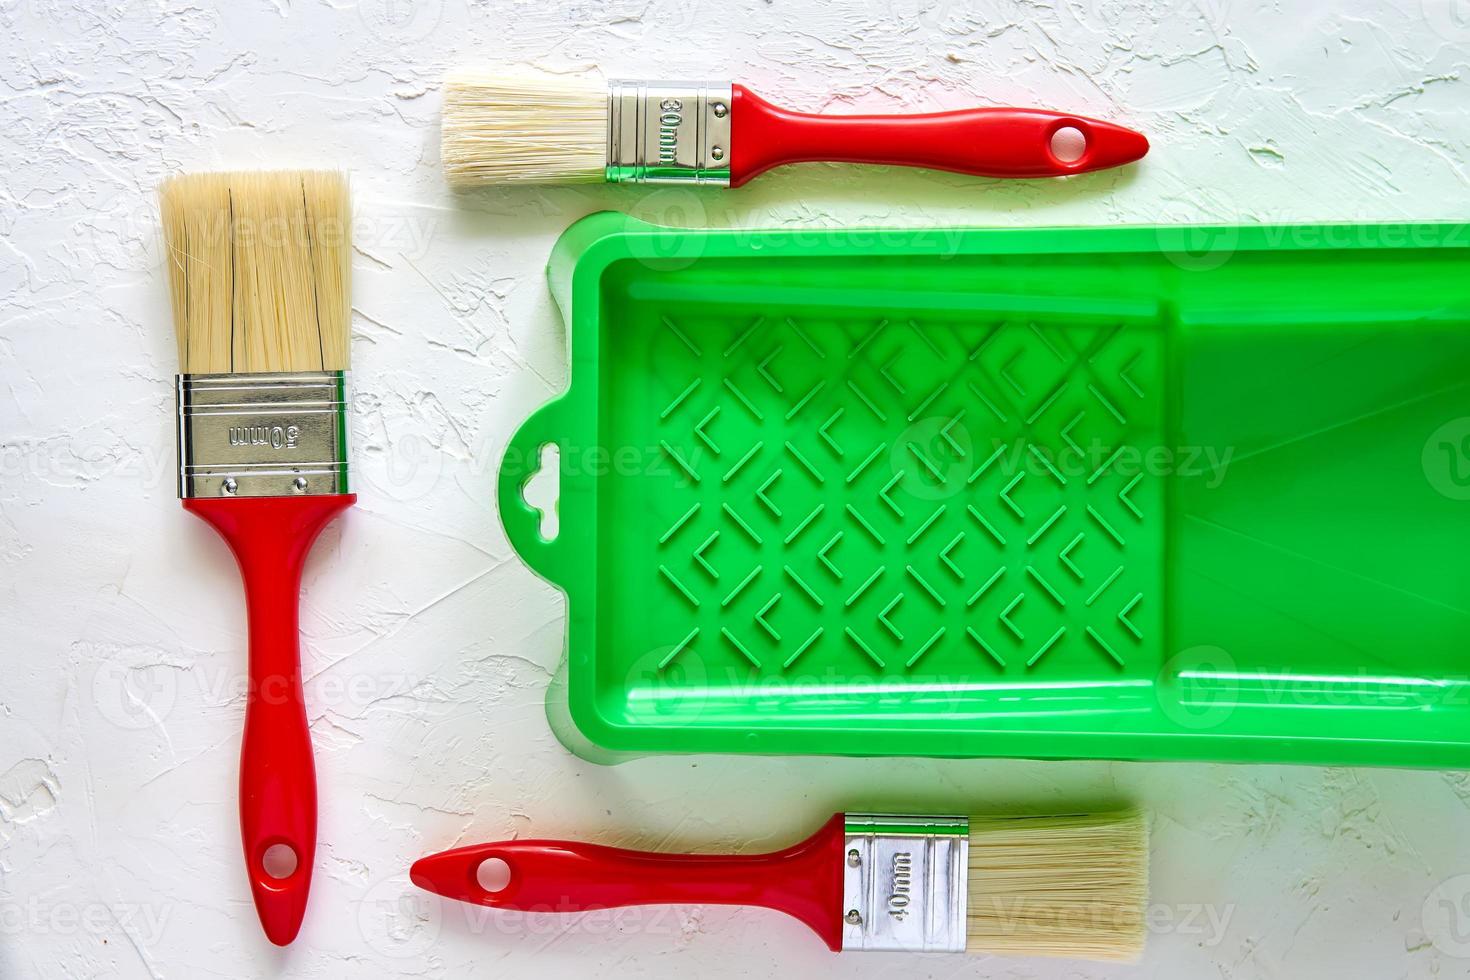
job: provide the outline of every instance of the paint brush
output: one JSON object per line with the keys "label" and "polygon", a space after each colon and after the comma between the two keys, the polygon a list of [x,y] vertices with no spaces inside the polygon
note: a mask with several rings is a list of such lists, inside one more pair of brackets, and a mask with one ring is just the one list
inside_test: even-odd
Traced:
{"label": "paint brush", "polygon": [[270,941],[283,946],[294,939],[302,922],[312,874],[316,825],[315,771],[301,684],[298,626],[298,595],[304,559],[321,530],[356,499],[348,490],[346,392],[349,343],[350,217],[346,179],[341,173],[283,171],[185,175],[166,181],[159,190],[181,373],[176,377],[180,496],[185,509],[212,525],[232,550],[243,578],[249,631],[249,683],[240,766],[240,819],[249,883],[260,920]]}
{"label": "paint brush", "polygon": [[442,113],[442,165],[449,183],[462,188],[490,184],[623,182],[657,184],[705,184],[736,187],[771,168],[790,163],[825,161],[913,166],[989,177],[1030,178],[1062,176],[1124,165],[1140,159],[1150,146],[1142,134],[1115,124],[1076,115],[1029,108],[981,108],[894,116],[805,114],[774,106],[738,83],[719,82],[610,81],[511,75],[465,68],[446,77]]}
{"label": "paint brush", "polygon": [[[639,852],[576,842],[519,840],[462,847],[420,859],[410,870],[413,883],[444,897],[497,909],[536,912],[570,912],[631,905],[708,904],[759,906],[783,912],[807,924],[833,951],[987,952],[1021,956],[1055,956],[1128,961],[1142,953],[1147,891],[1147,834],[1142,815],[1131,812],[1045,817],[939,817],[839,813],[809,839],[777,852],[749,855],[686,855]],[[497,863],[503,880],[484,884],[486,862]]]}

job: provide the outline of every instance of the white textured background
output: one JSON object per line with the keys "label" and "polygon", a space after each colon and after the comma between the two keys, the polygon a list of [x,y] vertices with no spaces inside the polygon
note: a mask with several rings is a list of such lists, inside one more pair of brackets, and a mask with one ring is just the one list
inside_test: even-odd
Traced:
{"label": "white textured background", "polygon": [[[553,238],[577,216],[611,206],[670,223],[759,226],[848,222],[1020,224],[1470,217],[1470,1],[1177,0],[1173,2],[872,0],[849,4],[767,0],[274,0],[0,0],[0,977],[289,977],[652,976],[885,975],[904,965],[888,956],[834,958],[796,924],[770,912],[681,909],[563,919],[492,918],[421,895],[405,884],[407,864],[429,850],[511,835],[578,835],[632,845],[778,846],[816,827],[832,810],[905,801],[942,810],[1067,807],[1092,798],[1139,800],[1155,812],[1152,945],[1139,967],[931,957],[907,965],[930,977],[1463,977],[1469,968],[1470,782],[1464,773],[1150,764],[656,758],[604,769],[573,758],[550,735],[541,701],[562,646],[562,600],[511,555],[491,502],[493,466],[512,427],[565,382],[564,343],[541,274]],[[356,210],[354,467],[362,502],[318,544],[305,584],[306,665],[322,802],[316,877],[305,929],[292,949],[271,948],[256,924],[239,855],[234,782],[242,714],[243,622],[235,570],[223,545],[174,501],[171,380],[175,357],[156,225],[155,182],[180,169],[338,164],[352,170]],[[732,76],[800,109],[934,109],[980,103],[1039,104],[1127,122],[1149,133],[1155,149],[1140,168],[1065,182],[1010,184],[928,174],[815,166],[768,175],[740,192],[662,195],[605,187],[450,196],[437,175],[438,77],[451,62],[471,60],[627,76]]]}

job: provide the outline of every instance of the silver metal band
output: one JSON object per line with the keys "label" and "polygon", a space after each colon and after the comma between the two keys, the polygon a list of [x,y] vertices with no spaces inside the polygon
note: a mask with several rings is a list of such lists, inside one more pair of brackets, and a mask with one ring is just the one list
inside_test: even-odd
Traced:
{"label": "silver metal band", "polygon": [[232,496],[257,497],[348,493],[347,438],[347,379],[344,371],[302,373],[186,374],[176,377],[179,466],[178,492],[181,498]]}
{"label": "silver metal band", "polygon": [[733,89],[731,83],[698,82],[614,81],[609,86],[606,179],[610,182],[730,185],[730,144]]}
{"label": "silver metal band", "polygon": [[942,817],[865,814],[846,814],[844,865],[843,950],[963,952],[966,946],[969,830],[968,818],[960,816]]}

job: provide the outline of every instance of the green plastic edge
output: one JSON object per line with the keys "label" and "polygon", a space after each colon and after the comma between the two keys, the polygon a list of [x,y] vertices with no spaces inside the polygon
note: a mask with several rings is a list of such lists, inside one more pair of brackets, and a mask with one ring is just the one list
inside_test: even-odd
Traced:
{"label": "green plastic edge", "polygon": [[857,813],[844,813],[844,832],[850,836],[866,835],[927,837],[932,836],[960,836],[969,834],[969,818],[963,816],[945,817],[929,815],[900,815]]}

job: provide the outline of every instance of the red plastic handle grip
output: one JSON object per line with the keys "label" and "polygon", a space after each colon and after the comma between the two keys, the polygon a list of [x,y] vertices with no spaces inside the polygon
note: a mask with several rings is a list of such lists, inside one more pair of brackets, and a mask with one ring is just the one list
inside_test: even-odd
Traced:
{"label": "red plastic handle grip", "polygon": [[[351,494],[274,498],[216,498],[184,500],[184,508],[209,523],[228,544],[240,568],[246,597],[249,635],[249,684],[240,767],[240,819],[246,864],[255,906],[266,935],[275,945],[288,945],[300,930],[309,891],[315,850],[317,808],[313,755],[302,693],[299,654],[298,595],[304,559],[322,529],[357,498]],[[265,851],[278,843],[290,847],[297,864],[291,873],[279,879],[266,872]]]}
{"label": "red plastic handle grip", "polygon": [[[500,909],[540,912],[573,912],[619,906],[662,904],[712,904],[758,906],[784,912],[811,927],[833,951],[840,950],[844,828],[842,815],[836,815],[809,839],[780,851],[754,855],[685,855],[642,852],[582,843],[544,840],[509,841],[463,847],[422,858],[411,867],[410,878],[421,888],[452,899]],[[507,886],[491,893],[476,880],[480,864],[494,857],[508,864],[510,875]]]}
{"label": "red plastic handle grip", "polygon": [[[1011,108],[982,108],[901,116],[803,114],[776,107],[742,86],[735,85],[731,118],[731,185],[738,186],[772,167],[795,162],[845,162],[916,166],[988,177],[1031,178],[1062,176],[1119,166],[1140,159],[1150,149],[1146,136],[1124,127],[1086,117],[1035,109]],[[1076,160],[1064,161],[1052,153],[1052,137],[1064,127],[1079,130],[1086,144]]]}

